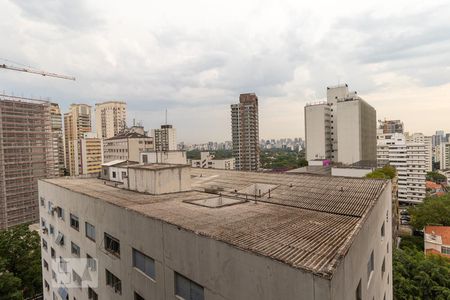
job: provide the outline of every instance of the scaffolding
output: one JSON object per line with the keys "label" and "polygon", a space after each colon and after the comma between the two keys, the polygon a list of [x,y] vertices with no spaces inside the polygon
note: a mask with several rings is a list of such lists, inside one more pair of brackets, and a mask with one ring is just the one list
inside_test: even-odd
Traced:
{"label": "scaffolding", "polygon": [[55,164],[50,107],[50,102],[35,99],[12,96],[0,94],[0,229],[4,229],[12,226],[31,221],[37,221],[39,212],[38,207],[38,179],[57,176]]}

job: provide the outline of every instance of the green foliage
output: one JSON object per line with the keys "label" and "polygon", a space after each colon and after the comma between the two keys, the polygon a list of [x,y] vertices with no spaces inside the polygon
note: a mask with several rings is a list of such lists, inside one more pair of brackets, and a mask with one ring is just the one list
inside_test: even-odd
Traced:
{"label": "green foliage", "polygon": [[421,230],[427,225],[437,225],[450,226],[450,194],[448,194],[438,197],[433,197],[427,198],[420,204],[410,208],[409,213],[411,216],[411,220],[410,224],[417,230]]}
{"label": "green foliage", "polygon": [[436,182],[434,183],[439,183],[439,184],[447,181],[447,177],[437,172],[428,172],[426,176],[426,180]]}
{"label": "green foliage", "polygon": [[389,165],[385,165],[384,167],[376,169],[372,172],[366,175],[366,178],[379,179],[393,179],[396,175],[396,171],[395,167]]}
{"label": "green foliage", "polygon": [[[231,150],[217,150],[215,151],[208,151],[212,154],[214,154],[216,160],[217,159],[224,159],[231,158],[233,157],[232,152]],[[196,149],[188,151],[187,152],[187,159],[200,159],[201,157],[201,151]]]}
{"label": "green foliage", "polygon": [[6,259],[0,257],[0,293],[1,299],[16,300],[23,299],[21,288],[22,283],[20,279],[6,269]]}
{"label": "green foliage", "polygon": [[187,158],[188,159],[199,159],[201,158],[200,153],[200,151],[196,149],[192,150],[186,152]]}
{"label": "green foliage", "polygon": [[[11,289],[10,294],[14,296],[17,291],[26,298],[31,297],[42,292],[41,256],[40,251],[40,238],[37,232],[30,231],[27,224],[23,224],[0,232],[0,260],[4,270],[5,277],[0,276],[0,287],[5,286],[10,288],[20,286],[19,290]],[[12,297],[6,299],[21,299]]]}
{"label": "green foliage", "polygon": [[272,150],[266,150],[261,153],[260,159],[261,163],[261,167],[265,169],[290,169],[302,167],[307,166],[308,162],[304,159],[304,151],[298,152],[282,149],[274,149]]}
{"label": "green foliage", "polygon": [[450,260],[436,255],[425,256],[423,251],[419,251],[416,247],[411,244],[411,248],[404,246],[400,250],[394,249],[393,258],[393,273],[394,295],[396,299],[401,300],[419,299],[428,300],[436,300],[434,299],[445,300],[450,299]]}
{"label": "green foliage", "polygon": [[424,250],[424,242],[423,237],[419,236],[402,236],[401,239],[400,248],[404,250],[407,249],[414,249],[418,251],[423,252]]}

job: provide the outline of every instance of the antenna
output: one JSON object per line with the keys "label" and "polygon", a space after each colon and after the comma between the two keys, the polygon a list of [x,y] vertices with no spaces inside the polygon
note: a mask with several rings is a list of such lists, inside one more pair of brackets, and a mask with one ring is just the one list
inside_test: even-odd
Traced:
{"label": "antenna", "polygon": [[165,125],[167,125],[167,109],[166,107],[165,114]]}

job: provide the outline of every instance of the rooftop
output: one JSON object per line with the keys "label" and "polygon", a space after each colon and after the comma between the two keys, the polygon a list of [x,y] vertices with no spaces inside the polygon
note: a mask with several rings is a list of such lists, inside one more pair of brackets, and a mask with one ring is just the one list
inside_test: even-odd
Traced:
{"label": "rooftop", "polygon": [[450,226],[426,226],[424,232],[425,230],[425,234],[432,235],[439,237],[440,237],[440,241],[439,242],[443,245],[450,245]]}
{"label": "rooftop", "polygon": [[188,167],[188,165],[173,164],[167,163],[156,163],[152,164],[142,164],[130,166],[129,167],[129,168],[136,169],[157,170],[172,169],[176,169],[184,167]]}
{"label": "rooftop", "polygon": [[[245,251],[249,251],[326,278],[330,278],[349,248],[362,223],[386,186],[387,181],[382,180],[323,176],[256,173],[209,169],[199,169],[191,168],[192,191],[159,195],[150,195],[104,185],[102,180],[92,178],[86,179],[73,179],[57,178],[44,180],[63,188],[101,200],[177,226],[185,230],[223,242]],[[151,165],[131,167],[150,168]],[[153,166],[158,168],[163,165]]]}

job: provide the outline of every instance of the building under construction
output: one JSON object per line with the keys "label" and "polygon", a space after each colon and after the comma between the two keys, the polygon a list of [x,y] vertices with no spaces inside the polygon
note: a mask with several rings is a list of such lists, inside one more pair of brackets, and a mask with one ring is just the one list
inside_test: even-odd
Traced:
{"label": "building under construction", "polygon": [[58,176],[59,169],[56,165],[55,152],[53,144],[51,109],[51,102],[12,96],[0,94],[0,230],[22,223],[38,220],[38,193],[37,180],[42,178]]}

